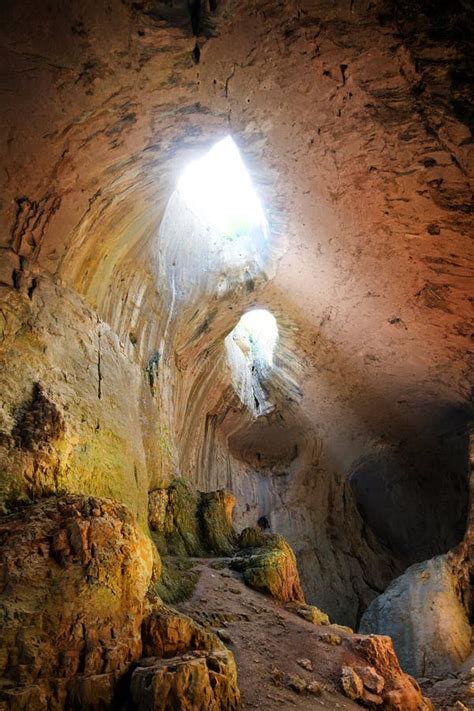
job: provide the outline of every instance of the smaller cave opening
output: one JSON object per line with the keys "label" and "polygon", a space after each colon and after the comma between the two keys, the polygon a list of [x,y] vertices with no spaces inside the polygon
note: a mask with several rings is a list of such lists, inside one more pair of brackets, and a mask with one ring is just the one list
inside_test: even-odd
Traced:
{"label": "smaller cave opening", "polygon": [[279,336],[276,318],[267,309],[253,309],[243,314],[236,326],[226,338],[225,343],[227,362],[230,369],[234,388],[241,401],[255,417],[267,414],[274,408],[273,404],[269,401],[265,386],[266,382],[269,378],[273,369],[273,359]]}

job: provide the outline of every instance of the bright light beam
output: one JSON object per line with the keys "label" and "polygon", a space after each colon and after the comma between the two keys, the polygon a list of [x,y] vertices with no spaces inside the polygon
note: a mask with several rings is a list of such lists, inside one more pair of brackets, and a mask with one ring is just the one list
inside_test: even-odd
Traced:
{"label": "bright light beam", "polygon": [[245,236],[249,237],[255,229],[261,230],[266,237],[267,231],[264,213],[238,149],[231,137],[229,136],[214,145],[205,156],[191,163],[185,170],[179,180],[177,188],[191,210],[219,231],[222,237],[233,239]]}

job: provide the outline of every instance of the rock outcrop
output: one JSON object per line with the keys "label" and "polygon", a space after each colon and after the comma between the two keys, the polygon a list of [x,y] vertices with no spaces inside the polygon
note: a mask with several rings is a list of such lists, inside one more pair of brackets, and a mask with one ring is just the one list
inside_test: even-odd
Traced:
{"label": "rock outcrop", "polygon": [[209,492],[197,492],[185,479],[176,479],[168,487],[152,490],[149,494],[148,517],[153,536],[160,553],[176,556],[194,556],[207,554],[227,555],[235,549],[236,537],[234,533],[232,517],[235,504],[235,496],[224,490]]}
{"label": "rock outcrop", "polygon": [[138,711],[232,711],[237,708],[240,696],[237,681],[237,671],[233,656],[217,637],[189,617],[164,606],[159,606],[144,619],[142,627],[144,658],[137,663],[132,673],[130,687],[131,696]]}
{"label": "rock outcrop", "polygon": [[227,650],[207,652],[195,652],[173,659],[156,659],[152,658],[141,660],[133,672],[131,680],[131,694],[137,711],[233,711],[238,708],[240,696],[237,687],[235,662],[231,653]]}
{"label": "rock outcrop", "polygon": [[443,555],[412,566],[401,576],[392,582],[384,593],[375,599],[361,618],[360,631],[367,634],[371,633],[391,635],[402,668],[417,677],[436,676],[455,671],[469,654],[471,647],[471,630],[465,609],[459,597],[459,584],[449,556]]}
{"label": "rock outcrop", "polygon": [[231,564],[234,569],[242,572],[244,580],[249,586],[266,593],[283,602],[297,601],[304,602],[304,596],[301,586],[295,556],[291,548],[282,536],[275,534],[266,534],[256,529],[244,529],[239,538],[239,546],[241,550],[241,554],[232,560]]}
{"label": "rock outcrop", "polygon": [[[379,708],[383,711],[434,711],[431,702],[423,697],[419,686],[415,680],[402,671],[393,647],[392,641],[389,637],[372,635],[367,637],[359,635],[346,635],[343,641],[343,645],[346,649],[358,656],[360,660],[347,663],[342,670],[341,677],[341,685],[346,695],[353,700],[370,708]],[[366,664],[361,665],[360,658],[364,659]]]}
{"label": "rock outcrop", "polygon": [[54,708],[91,709],[111,707],[116,683],[142,654],[141,628],[147,589],[151,578],[152,558],[150,541],[137,526],[133,517],[124,506],[112,501],[90,497],[68,495],[61,498],[49,498],[0,519],[0,601],[1,633],[0,700],[6,709],[34,709],[38,711]]}

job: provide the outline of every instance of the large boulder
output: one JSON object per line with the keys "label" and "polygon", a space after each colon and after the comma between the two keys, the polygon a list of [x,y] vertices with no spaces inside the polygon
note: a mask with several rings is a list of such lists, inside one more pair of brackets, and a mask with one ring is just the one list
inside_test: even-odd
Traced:
{"label": "large boulder", "polygon": [[141,660],[132,674],[131,685],[131,695],[137,711],[233,711],[238,708],[240,696],[237,685],[236,667],[233,656],[228,650],[206,652],[202,651],[171,659],[152,658]]}
{"label": "large boulder", "polygon": [[233,527],[233,512],[235,507],[236,501],[235,497],[228,491],[223,489],[211,492],[201,492],[200,497],[199,517],[200,519],[202,536],[204,545],[206,549],[211,551],[218,555],[229,555],[235,550],[236,540],[236,536]]}
{"label": "large boulder", "polygon": [[163,605],[151,611],[142,623],[143,651],[145,658],[137,662],[131,677],[130,692],[136,711],[231,711],[237,708],[240,696],[237,681],[237,671],[233,655],[214,634],[189,617]]}
{"label": "large boulder", "polygon": [[69,494],[61,498],[48,498],[0,520],[0,623],[1,627],[0,682],[0,707],[14,711],[25,709],[99,709],[111,706],[116,683],[142,652],[141,630],[146,594],[152,571],[151,542],[137,526],[133,517],[123,505],[108,500]]}
{"label": "large boulder", "polygon": [[304,596],[301,586],[294,552],[284,538],[277,534],[265,534],[257,529],[249,528],[243,530],[239,538],[239,545],[242,553],[231,562],[233,568],[243,573],[244,580],[249,586],[266,593],[283,602],[299,601],[304,603]]}
{"label": "large boulder", "polygon": [[470,653],[471,630],[465,609],[459,597],[458,578],[453,569],[450,555],[441,555],[424,562],[413,565],[401,576],[393,581],[385,591],[371,603],[361,619],[360,632],[382,634],[391,636],[403,670],[417,677],[442,675],[455,670]]}

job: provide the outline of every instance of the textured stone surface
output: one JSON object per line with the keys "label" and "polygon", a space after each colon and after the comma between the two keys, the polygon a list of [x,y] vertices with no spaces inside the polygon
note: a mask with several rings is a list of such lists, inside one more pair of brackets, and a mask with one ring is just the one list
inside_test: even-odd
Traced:
{"label": "textured stone surface", "polygon": [[131,695],[138,711],[233,711],[238,708],[240,695],[237,688],[236,669],[232,654],[227,650],[208,652],[196,652],[170,660],[150,659],[142,660],[132,674],[131,685]]}
{"label": "textured stone surface", "polygon": [[235,496],[224,490],[209,492],[196,492],[189,483],[182,479],[177,479],[165,488],[152,490],[149,494],[148,505],[148,520],[160,553],[174,555],[199,555],[205,552],[217,555],[229,555],[235,548],[236,538],[233,527],[233,512],[235,504]]}
{"label": "textured stone surface", "polygon": [[[245,530],[241,534],[239,541],[243,554],[232,559],[231,566],[235,569],[243,572],[243,579],[249,586],[266,593],[283,602],[299,601],[304,603],[304,595],[300,583],[298,570],[294,553],[283,537],[273,534],[264,534],[253,536]],[[242,546],[242,543],[253,543],[256,538],[259,544],[255,547]]]}
{"label": "textured stone surface", "polygon": [[[371,670],[369,674],[367,668],[349,664],[342,671],[341,683],[350,697],[354,699],[360,699],[363,705],[379,707],[385,711],[434,711],[431,702],[424,698],[416,681],[402,671],[393,647],[392,640],[386,636],[373,635],[366,637],[358,635],[349,635],[344,638],[343,645],[364,659]],[[379,693],[376,692],[375,686],[379,687]]]}
{"label": "textured stone surface", "polygon": [[141,627],[147,588],[151,577],[152,557],[150,542],[136,525],[132,515],[121,505],[109,500],[69,495],[58,499],[50,498],[0,519],[1,565],[0,597],[1,635],[0,699],[12,710],[30,708],[39,710],[54,708],[89,709],[110,708],[116,683],[142,652]]}
{"label": "textured stone surface", "polygon": [[35,290],[32,300],[11,289],[2,301],[3,332],[0,341],[0,387],[2,394],[0,409],[0,506],[5,510],[18,501],[27,502],[41,496],[70,492],[110,497],[125,504],[145,522],[148,480],[144,442],[146,428],[156,429],[153,422],[141,424],[138,398],[143,382],[142,370],[128,355],[110,326],[100,321],[92,309],[73,291],[44,278]]}
{"label": "textured stone surface", "polygon": [[465,609],[459,597],[458,581],[448,556],[439,556],[426,562],[412,566],[400,577],[393,581],[384,593],[373,601],[362,617],[360,632],[390,635],[404,671],[419,677],[443,675],[456,670],[468,655],[471,649],[471,629]]}
{"label": "textured stone surface", "polygon": [[189,617],[164,606],[160,606],[155,612],[147,616],[142,623],[143,656],[150,657],[170,658],[189,651],[198,650],[202,651],[223,650],[224,646],[220,643],[219,639]]}
{"label": "textured stone surface", "polygon": [[204,543],[207,549],[218,555],[229,555],[235,550],[236,542],[236,538],[233,527],[233,513],[236,501],[235,497],[231,493],[224,490],[220,490],[215,492],[201,493],[200,498],[199,515]]}
{"label": "textured stone surface", "polygon": [[130,695],[137,710],[186,711],[210,709],[214,711],[237,708],[240,695],[237,683],[237,672],[233,655],[222,643],[217,636],[189,617],[155,601],[151,603],[149,610],[142,623],[143,658],[136,663],[130,678]]}

